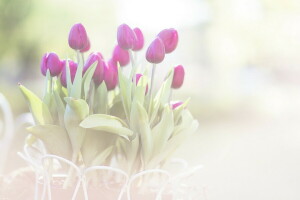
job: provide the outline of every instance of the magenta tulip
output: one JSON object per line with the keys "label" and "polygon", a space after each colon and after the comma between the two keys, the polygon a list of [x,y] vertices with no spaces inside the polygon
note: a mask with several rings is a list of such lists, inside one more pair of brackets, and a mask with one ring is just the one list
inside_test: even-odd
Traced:
{"label": "magenta tulip", "polygon": [[163,43],[161,39],[157,37],[150,45],[147,50],[146,54],[146,58],[148,62],[155,64],[157,64],[163,61],[165,56],[165,48]]}
{"label": "magenta tulip", "polygon": [[83,53],[89,51],[91,46],[90,43],[90,41],[88,37],[88,42],[84,48],[80,49],[80,52]]}
{"label": "magenta tulip", "polygon": [[85,29],[83,25],[79,23],[74,25],[73,26],[70,31],[69,36],[69,40],[68,38],[69,45],[72,49],[76,50],[80,50],[87,47],[88,45],[88,37]]}
{"label": "magenta tulip", "polygon": [[[70,73],[71,77],[71,82],[73,83],[76,73],[78,64],[76,63],[71,60],[67,61],[69,62]],[[65,87],[67,87],[66,69],[66,60],[61,61],[63,62],[63,69],[62,71],[60,81],[61,79],[61,84]]]}
{"label": "magenta tulip", "polygon": [[178,40],[178,34],[176,30],[171,28],[172,29],[165,29],[161,31],[158,35],[158,37],[162,39],[163,42],[165,47],[165,51],[166,53],[170,53],[175,50],[176,46],[177,48]]}
{"label": "magenta tulip", "polygon": [[52,77],[59,75],[61,72],[63,67],[62,63],[59,58],[57,54],[55,53],[47,53],[43,56],[41,64],[41,71],[44,76],[46,76],[46,73],[49,68],[50,73]]}
{"label": "magenta tulip", "polygon": [[118,27],[117,36],[118,45],[123,49],[128,50],[133,48],[134,46],[135,40],[136,42],[136,37],[134,32],[127,24],[123,24]]}
{"label": "magenta tulip", "polygon": [[130,56],[128,50],[126,50],[122,49],[119,45],[116,45],[113,52],[112,59],[117,62],[119,62],[120,66],[122,67],[127,65],[130,61]]}
{"label": "magenta tulip", "polygon": [[136,41],[135,39],[134,45],[132,50],[134,51],[138,51],[142,49],[144,45],[144,37],[142,31],[138,28],[134,28],[133,30],[136,36]]}
{"label": "magenta tulip", "polygon": [[114,61],[111,59],[110,59],[105,67],[105,78],[104,78],[107,88],[108,91],[115,89],[118,83],[118,72],[116,64],[115,66],[115,61]]}
{"label": "magenta tulip", "polygon": [[177,107],[178,107],[184,103],[182,102],[178,101],[180,102],[175,102],[171,103],[171,106],[174,111]]}
{"label": "magenta tulip", "polygon": [[99,52],[95,52],[91,54],[90,54],[83,68],[83,74],[92,66],[94,62],[97,62],[97,65],[95,71],[93,75],[93,79],[96,86],[99,86],[102,82],[104,80],[105,66],[106,65],[103,59],[103,57],[101,53]]}
{"label": "magenta tulip", "polygon": [[185,72],[183,67],[182,65],[178,65],[178,66],[174,68],[174,72],[172,84],[172,88],[177,89],[181,87],[183,83],[184,79]]}

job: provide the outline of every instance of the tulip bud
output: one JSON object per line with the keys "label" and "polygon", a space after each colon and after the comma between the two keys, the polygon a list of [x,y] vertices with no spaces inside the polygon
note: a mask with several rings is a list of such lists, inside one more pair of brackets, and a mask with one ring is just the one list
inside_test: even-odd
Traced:
{"label": "tulip bud", "polygon": [[[140,79],[143,75],[141,74],[136,74],[136,84],[137,86]],[[147,83],[146,87],[145,96],[148,92],[148,85]],[[133,81],[133,80],[132,79],[132,81]]]}
{"label": "tulip bud", "polygon": [[174,110],[178,107],[184,103],[180,101],[178,102],[172,102],[171,105],[172,109]]}
{"label": "tulip bud", "polygon": [[148,62],[155,64],[162,62],[165,56],[165,48],[163,43],[161,39],[157,37],[150,45],[147,50],[146,54],[146,58]]}
{"label": "tulip bud", "polygon": [[85,29],[83,25],[79,23],[74,25],[73,26],[70,31],[69,36],[69,40],[68,38],[69,45],[72,49],[76,50],[80,50],[88,46],[88,37]]}
{"label": "tulip bud", "polygon": [[126,50],[131,49],[135,46],[134,45],[136,38],[134,31],[126,24],[123,24],[118,27],[117,36],[118,44],[121,48]]}
{"label": "tulip bud", "polygon": [[102,54],[98,52],[93,52],[95,53],[90,54],[83,68],[83,74],[92,66],[94,62],[97,62],[97,65],[94,73],[93,76],[94,83],[98,86],[101,84],[104,79],[105,66],[105,62],[104,62]]}
{"label": "tulip bud", "polygon": [[178,40],[178,34],[176,30],[171,28],[172,29],[165,29],[161,31],[158,35],[158,36],[163,42],[165,47],[165,51],[166,53],[170,53],[175,50],[176,46],[177,48]]}
{"label": "tulip bud", "polygon": [[116,45],[113,52],[112,58],[115,62],[119,62],[119,63],[121,67],[126,65],[130,62],[130,58],[128,50],[125,50],[119,47],[121,46],[117,45]]}
{"label": "tulip bud", "polygon": [[182,86],[184,79],[185,72],[183,67],[182,65],[178,65],[178,66],[174,68],[174,73],[173,78],[172,85],[171,87],[175,89],[180,88]]}
{"label": "tulip bud", "polygon": [[[73,60],[68,60],[69,64],[70,73],[71,77],[71,82],[73,83],[77,69],[78,64],[72,61]],[[61,84],[65,87],[67,87],[66,69],[66,60],[64,60],[62,61],[63,65],[63,68],[62,73],[60,78],[61,82]]]}
{"label": "tulip bud", "polygon": [[47,70],[48,70],[47,65],[47,61],[48,53],[47,53],[42,57],[41,66],[40,64],[41,72],[44,76],[46,76]]}
{"label": "tulip bud", "polygon": [[114,61],[111,59],[110,59],[105,67],[105,78],[104,78],[107,88],[107,90],[114,90],[118,83],[118,72],[116,64],[115,66],[115,61]]}
{"label": "tulip bud", "polygon": [[46,76],[46,75],[48,68],[52,77],[56,76],[60,74],[62,70],[62,64],[57,54],[55,53],[47,53],[43,56],[41,64],[41,71],[44,76]]}
{"label": "tulip bud", "polygon": [[90,43],[89,37],[88,39],[88,43],[87,41],[86,46],[82,49],[79,51],[82,53],[89,51],[91,46]]}
{"label": "tulip bud", "polygon": [[144,37],[142,31],[138,28],[134,28],[133,30],[136,36],[136,41],[135,39],[134,45],[132,50],[134,51],[138,51],[142,49],[144,45]]}

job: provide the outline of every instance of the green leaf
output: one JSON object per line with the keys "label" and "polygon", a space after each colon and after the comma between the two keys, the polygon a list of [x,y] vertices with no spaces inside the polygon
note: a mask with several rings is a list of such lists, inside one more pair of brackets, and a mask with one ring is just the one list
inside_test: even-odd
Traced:
{"label": "green leaf", "polygon": [[29,105],[30,110],[32,114],[36,124],[42,124],[40,125],[47,124],[52,124],[53,122],[53,120],[50,112],[46,104],[40,100],[37,96],[25,87],[22,85],[19,86],[19,87],[22,93],[27,101]]}
{"label": "green leaf", "polygon": [[182,111],[186,108],[190,100],[190,98],[187,99],[187,100],[183,102],[180,106],[176,107],[177,108],[173,110],[174,114],[174,118],[175,124],[177,124],[181,116]]}
{"label": "green leaf", "polygon": [[200,124],[196,121],[198,120],[193,120],[191,121],[190,121],[189,125],[182,129],[181,130],[179,134],[172,136],[172,138],[170,139],[165,147],[161,153],[156,155],[151,161],[149,164],[149,167],[152,168],[156,167],[162,162],[168,159],[188,137],[196,131],[199,125]]}
{"label": "green leaf", "polygon": [[110,156],[114,149],[114,146],[110,146],[108,147],[96,156],[97,157],[93,160],[91,165],[94,166],[98,166],[103,165],[106,159]]}
{"label": "green leaf", "polygon": [[125,77],[119,66],[118,68],[118,75],[119,81],[120,93],[122,100],[124,108],[125,113],[128,120],[130,119],[130,114],[132,98],[131,99],[132,85],[132,81]]}
{"label": "green leaf", "polygon": [[82,146],[81,151],[83,157],[84,163],[88,166],[90,166],[95,157],[106,149],[107,147],[115,144],[116,138],[121,138],[116,135],[104,132],[105,131],[99,131],[88,129],[90,130],[86,130],[86,134],[84,142]]}
{"label": "green leaf", "polygon": [[139,103],[135,101],[134,101],[132,106],[130,122],[130,126],[134,131],[135,132],[139,133],[141,144],[142,152],[142,156],[144,164],[146,164],[150,160],[153,149],[153,140],[150,127],[149,120],[147,113],[144,107]]}
{"label": "green leaf", "polygon": [[66,74],[67,88],[68,94],[73,94],[71,93],[72,91],[72,83],[70,69],[69,65],[69,61],[70,60],[66,59],[66,67],[65,65],[66,69]]}
{"label": "green leaf", "polygon": [[154,156],[161,153],[161,152],[165,147],[167,143],[167,142],[171,136],[174,129],[174,123],[173,114],[169,106],[167,104],[167,107],[166,105],[162,114],[161,121],[153,128],[152,132],[154,140]]}
{"label": "green leaf", "polygon": [[103,81],[98,87],[96,90],[95,94],[94,107],[95,105],[94,109],[95,113],[99,113],[106,114],[108,110],[108,105],[107,92],[107,88],[105,82]]}
{"label": "green leaf", "polygon": [[66,97],[65,100],[67,104],[64,117],[64,121],[67,132],[68,132],[74,153],[75,154],[79,153],[81,147],[85,137],[86,132],[87,131],[79,126],[79,125],[82,120],[88,116],[89,112],[89,107],[87,103],[84,100],[80,99],[75,99],[71,97]]}
{"label": "green leaf", "polygon": [[154,98],[153,102],[150,102],[148,113],[150,113],[150,123],[152,124],[157,116],[157,114],[160,108],[164,106],[167,102],[168,103],[171,90],[171,86],[173,78],[173,69],[169,74],[167,78],[164,82]]}
{"label": "green leaf", "polygon": [[144,105],[145,96],[146,92],[146,88],[148,84],[148,80],[146,76],[143,75],[140,79],[137,86],[136,87],[134,92],[134,96],[133,98],[142,105]]}
{"label": "green leaf", "polygon": [[65,105],[62,99],[61,98],[60,94],[61,86],[56,83],[60,81],[57,80],[54,85],[53,93],[55,101],[56,108],[58,115],[60,123],[60,125],[64,126],[64,117],[65,109]]}
{"label": "green leaf", "polygon": [[95,61],[89,68],[85,73],[82,81],[83,81],[84,96],[85,100],[87,99],[90,88],[91,83],[92,79],[93,76],[96,69],[97,63],[99,62]]}
{"label": "green leaf", "polygon": [[50,106],[51,99],[52,89],[52,78],[50,74],[50,70],[48,69],[46,74],[45,87],[45,91],[43,99],[43,101],[49,108]]}
{"label": "green leaf", "polygon": [[109,133],[111,133],[116,134],[125,138],[129,138],[128,137],[133,135],[133,132],[129,129],[127,127],[126,123],[122,120],[116,117],[110,115],[100,114],[95,114],[89,116],[80,123],[80,126],[84,128],[89,129],[105,131]]}
{"label": "green leaf", "polygon": [[27,130],[28,131],[36,137],[42,140],[46,147],[49,152],[49,153],[63,157],[67,159],[71,159],[72,150],[70,141],[67,133],[65,129],[59,126],[46,124],[48,125],[39,125],[28,127]]}
{"label": "green leaf", "polygon": [[78,98],[77,99],[81,98],[82,91],[81,86],[82,88],[82,84],[83,76],[82,78],[83,66],[83,62],[79,62],[78,65],[75,76],[71,91],[70,96],[74,98]]}

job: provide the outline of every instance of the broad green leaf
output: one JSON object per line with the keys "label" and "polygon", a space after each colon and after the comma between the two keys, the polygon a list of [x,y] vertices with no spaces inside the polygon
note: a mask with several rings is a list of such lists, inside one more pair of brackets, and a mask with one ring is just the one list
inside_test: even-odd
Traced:
{"label": "broad green leaf", "polygon": [[82,78],[83,66],[83,62],[79,62],[78,65],[75,76],[71,91],[70,96],[74,98],[78,98],[77,99],[81,98],[82,92],[82,84],[83,76]]}
{"label": "broad green leaf", "polygon": [[41,124],[39,125],[48,124],[52,124],[53,122],[53,120],[50,112],[46,104],[40,100],[37,96],[25,87],[22,85],[19,86],[19,87],[22,93],[26,99],[29,105],[30,110],[32,114],[36,124]]}
{"label": "broad green leaf", "polygon": [[162,114],[161,121],[152,129],[152,133],[154,140],[154,156],[161,153],[161,152],[165,147],[174,129],[174,123],[173,114],[169,106],[167,104],[167,107],[166,105]]}
{"label": "broad green leaf", "polygon": [[171,90],[171,86],[173,78],[173,69],[169,74],[167,78],[164,82],[159,90],[156,95],[152,103],[150,103],[150,107],[149,108],[148,113],[150,113],[150,123],[152,124],[156,117],[159,109],[167,103],[168,103]]}
{"label": "broad green leaf", "polygon": [[72,93],[71,94],[72,90],[72,85],[71,74],[69,64],[69,59],[66,59],[66,67],[65,65],[66,69],[66,74],[67,88],[68,94],[71,95]]}
{"label": "broad green leaf", "polygon": [[110,156],[114,149],[114,146],[110,146],[104,150],[96,156],[96,157],[93,161],[91,165],[93,166],[97,166],[104,165],[105,160]]}
{"label": "broad green leaf", "polygon": [[46,73],[45,86],[45,91],[43,99],[43,101],[49,108],[50,106],[52,91],[52,78],[50,74],[50,70],[48,69]]}
{"label": "broad green leaf", "polygon": [[196,131],[199,125],[197,121],[195,120],[191,120],[193,121],[190,121],[189,125],[182,129],[181,130],[180,134],[178,134],[174,136],[169,140],[168,139],[167,145],[166,145],[164,150],[159,154],[158,154],[154,157],[153,158],[149,164],[149,167],[152,168],[156,167],[162,162],[168,159],[188,137]]}
{"label": "broad green leaf", "polygon": [[65,100],[67,104],[64,117],[64,121],[66,129],[69,135],[74,153],[74,154],[78,154],[79,152],[85,137],[86,132],[87,131],[79,126],[79,125],[82,120],[88,116],[89,112],[89,107],[87,103],[83,100],[81,99],[75,99],[71,97],[66,97]]}
{"label": "broad green leaf", "polygon": [[86,101],[87,99],[90,88],[91,82],[98,62],[96,60],[89,68],[85,73],[83,77],[83,83],[84,97]]}
{"label": "broad green leaf", "polygon": [[145,96],[146,92],[146,88],[148,84],[148,80],[147,77],[143,76],[142,76],[139,81],[137,87],[135,88],[134,95],[133,99],[137,101],[142,105],[144,105]]}
{"label": "broad green leaf", "polygon": [[181,120],[180,124],[179,124],[175,126],[173,136],[178,134],[191,125],[191,124],[194,120],[193,116],[192,115],[188,110],[184,109],[181,113]]}
{"label": "broad green leaf", "polygon": [[110,115],[100,114],[95,114],[89,116],[80,123],[80,126],[87,129],[99,130],[104,131],[118,135],[126,138],[133,135],[133,132],[129,129],[127,127],[126,123],[122,120],[116,117]]}
{"label": "broad green leaf", "polygon": [[107,114],[108,110],[108,105],[107,92],[107,88],[105,82],[103,81],[98,87],[96,90],[94,97],[94,113],[96,113]]}
{"label": "broad green leaf", "polygon": [[116,138],[118,138],[118,136],[103,131],[99,131],[88,129],[90,130],[86,130],[86,134],[84,142],[81,148],[82,158],[83,156],[84,163],[88,166],[90,165],[97,155],[104,151],[107,147],[115,144]]}
{"label": "broad green leaf", "polygon": [[45,125],[39,125],[28,127],[27,130],[28,131],[36,137],[42,140],[46,147],[49,152],[49,153],[63,157],[67,159],[71,159],[72,150],[70,141],[68,135],[66,131],[63,127],[54,125],[47,124]]}
{"label": "broad green leaf", "polygon": [[144,164],[146,164],[150,160],[151,154],[153,150],[153,140],[150,127],[149,120],[147,113],[145,109],[142,105],[135,101],[134,100],[131,112],[130,125],[131,129],[133,129],[133,131],[138,133],[141,141],[142,156]]}
{"label": "broad green leaf", "polygon": [[132,86],[132,81],[125,77],[119,66],[118,68],[118,77],[119,81],[120,95],[121,95],[124,108],[125,113],[128,120],[130,119],[131,102],[132,102],[131,94]]}
{"label": "broad green leaf", "polygon": [[55,101],[56,108],[58,115],[60,123],[60,125],[64,126],[64,117],[65,109],[65,105],[59,93],[60,93],[60,89],[59,87],[61,86],[57,85],[57,80],[54,85],[53,93]]}
{"label": "broad green leaf", "polygon": [[111,108],[110,107],[109,113],[110,115],[118,117],[118,118],[126,120],[126,117],[122,101],[120,100],[116,102],[115,102]]}

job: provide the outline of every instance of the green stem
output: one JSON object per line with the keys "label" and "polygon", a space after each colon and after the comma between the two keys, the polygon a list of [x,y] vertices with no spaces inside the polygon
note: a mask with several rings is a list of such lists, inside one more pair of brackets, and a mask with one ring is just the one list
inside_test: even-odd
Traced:
{"label": "green stem", "polygon": [[135,78],[134,74],[136,73],[136,65],[135,60],[133,54],[134,53],[130,50],[129,49],[130,61],[131,59],[132,68],[130,76],[130,80],[134,79],[133,80],[134,84],[135,82]]}
{"label": "green stem", "polygon": [[153,64],[153,66],[151,76],[151,82],[149,94],[149,98],[153,97],[152,96],[152,92],[154,85],[154,77],[156,66],[156,64]]}
{"label": "green stem", "polygon": [[84,57],[84,53],[81,53],[81,56],[83,64],[84,64],[85,60]]}

